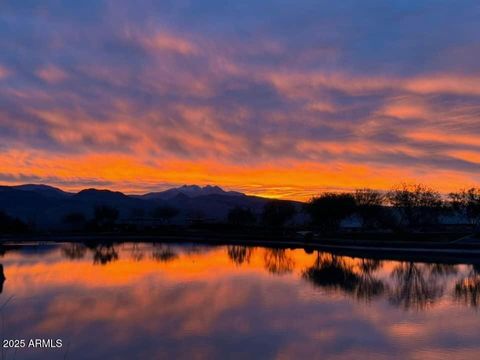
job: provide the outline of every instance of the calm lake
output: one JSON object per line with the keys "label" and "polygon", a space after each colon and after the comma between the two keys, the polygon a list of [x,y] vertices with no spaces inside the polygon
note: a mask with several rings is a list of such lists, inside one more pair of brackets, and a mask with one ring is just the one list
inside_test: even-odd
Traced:
{"label": "calm lake", "polygon": [[338,359],[480,359],[480,265],[403,262],[336,256],[326,252],[273,249],[259,247],[134,243],[86,246],[80,243],[4,246],[0,259],[6,279],[0,295],[0,330],[2,339],[62,339],[62,348],[36,348],[2,349],[2,359],[295,359],[305,358]]}

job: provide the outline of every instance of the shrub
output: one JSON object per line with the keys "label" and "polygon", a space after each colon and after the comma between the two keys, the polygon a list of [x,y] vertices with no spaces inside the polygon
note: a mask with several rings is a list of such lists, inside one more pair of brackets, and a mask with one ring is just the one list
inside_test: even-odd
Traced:
{"label": "shrub", "polygon": [[274,200],[267,203],[264,207],[262,215],[262,219],[263,223],[270,227],[277,228],[282,228],[288,221],[292,219],[296,212],[294,205],[291,202],[279,200]]}
{"label": "shrub", "polygon": [[402,184],[387,193],[386,197],[390,205],[394,207],[398,212],[400,226],[414,227],[419,226],[436,224],[439,222],[439,218],[444,208],[442,198],[438,192],[424,185],[418,184],[412,185]]}
{"label": "shrub", "polygon": [[362,226],[365,228],[375,228],[383,225],[386,215],[386,211],[384,207],[385,198],[384,194],[374,190],[368,189],[357,189],[354,194],[356,208],[356,212],[360,218],[362,222]]}
{"label": "shrub", "polygon": [[229,212],[227,218],[229,223],[235,225],[251,225],[255,223],[256,222],[256,218],[253,212],[249,209],[241,208],[243,207],[236,207],[232,208]]}
{"label": "shrub", "polygon": [[325,193],[320,196],[312,199],[310,201],[306,206],[306,211],[310,216],[313,224],[320,227],[324,231],[333,231],[339,228],[341,221],[354,213],[356,206],[354,195],[347,193]]}
{"label": "shrub", "polygon": [[457,193],[451,193],[449,196],[451,201],[450,204],[454,211],[458,213],[462,216],[471,224],[476,226],[480,226],[480,188],[471,188],[467,190],[462,190]]}

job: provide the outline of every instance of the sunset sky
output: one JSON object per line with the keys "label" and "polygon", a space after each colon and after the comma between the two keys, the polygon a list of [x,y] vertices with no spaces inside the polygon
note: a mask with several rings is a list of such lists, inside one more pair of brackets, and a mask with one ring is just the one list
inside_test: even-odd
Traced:
{"label": "sunset sky", "polygon": [[225,188],[263,196],[304,199],[325,190],[348,190],[358,187],[386,189],[400,182],[423,182],[445,192],[480,184],[480,2],[473,0],[390,1],[254,0],[235,1],[223,0],[103,0],[5,0],[0,3],[0,184],[45,183],[73,191],[92,186],[134,193],[159,190],[184,184],[216,184]]}

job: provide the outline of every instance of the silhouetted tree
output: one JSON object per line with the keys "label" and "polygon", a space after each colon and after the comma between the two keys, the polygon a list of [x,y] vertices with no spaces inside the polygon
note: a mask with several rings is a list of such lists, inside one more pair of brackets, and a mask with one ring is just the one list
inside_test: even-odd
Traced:
{"label": "silhouetted tree", "polygon": [[437,224],[442,211],[444,210],[442,198],[438,192],[426,186],[419,184],[411,185],[403,184],[388,192],[386,196],[389,203],[397,210],[400,217],[399,222],[399,226],[417,226]]}
{"label": "silhouetted tree", "polygon": [[28,225],[19,219],[14,217],[10,216],[2,211],[0,211],[0,233],[8,234],[9,233],[23,233],[28,231],[29,227]]}
{"label": "silhouetted tree", "polygon": [[63,218],[63,223],[69,226],[71,230],[80,230],[84,228],[86,224],[86,218],[84,214],[79,212],[73,212],[66,214]]}
{"label": "silhouetted tree", "polygon": [[167,223],[169,222],[179,214],[179,210],[177,208],[167,205],[162,205],[164,206],[159,206],[155,208],[152,212],[152,216],[157,219],[160,219],[163,223]]}
{"label": "silhouetted tree", "polygon": [[342,220],[353,214],[355,210],[355,199],[352,194],[344,193],[324,193],[318,197],[312,198],[306,206],[306,209],[311,218],[313,224],[320,227],[324,231],[333,231],[338,229]]}
{"label": "silhouetted tree", "polygon": [[227,253],[229,258],[237,265],[241,265],[244,263],[249,263],[250,261],[251,256],[253,252],[253,248],[245,246],[228,246],[227,249]]}
{"label": "silhouetted tree", "polygon": [[119,216],[118,210],[112,207],[105,205],[99,205],[94,208],[94,217],[93,221],[94,225],[97,229],[112,229],[115,224]]}
{"label": "silhouetted tree", "polygon": [[227,217],[229,223],[233,225],[240,226],[252,225],[256,222],[256,218],[252,211],[250,209],[237,206],[231,209],[230,210]]}
{"label": "silhouetted tree", "polygon": [[374,190],[368,189],[357,189],[354,194],[355,201],[356,207],[356,211],[358,215],[362,221],[362,226],[365,228],[375,228],[380,226],[383,222],[385,216],[385,212],[384,205],[385,198],[384,194]]}
{"label": "silhouetted tree", "polygon": [[450,201],[453,210],[466,219],[471,224],[476,226],[480,226],[480,188],[469,188],[471,189],[461,191],[456,193],[452,193],[449,195],[451,202]]}
{"label": "silhouetted tree", "polygon": [[262,215],[262,220],[264,224],[270,227],[275,228],[282,228],[286,223],[292,219],[296,211],[294,206],[291,202],[279,200],[272,200],[265,204]]}

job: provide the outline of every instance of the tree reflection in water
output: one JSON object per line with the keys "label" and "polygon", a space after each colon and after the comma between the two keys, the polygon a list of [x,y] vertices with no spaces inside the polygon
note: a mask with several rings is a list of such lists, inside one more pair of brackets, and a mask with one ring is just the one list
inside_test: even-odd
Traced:
{"label": "tree reflection in water", "polygon": [[480,305],[480,265],[472,265],[469,274],[465,277],[461,279],[455,284],[454,293],[454,298],[458,301],[462,302],[466,305],[476,308]]}
{"label": "tree reflection in water", "polygon": [[412,309],[421,310],[431,305],[443,295],[444,287],[438,282],[439,277],[432,273],[432,268],[426,264],[418,264],[411,262],[403,262],[394,268],[391,276],[395,281],[393,288],[389,295],[389,299],[391,303],[397,306],[402,307],[407,310]]}
{"label": "tree reflection in water", "polygon": [[131,256],[133,260],[138,262],[142,260],[144,257],[144,253],[141,247],[136,243],[134,243],[131,250]]}
{"label": "tree reflection in water", "polygon": [[388,281],[377,278],[374,274],[384,266],[382,261],[367,259],[350,259],[327,253],[317,252],[316,260],[312,266],[304,270],[302,276],[316,286],[321,288],[342,291],[353,296],[357,299],[364,300],[368,302],[377,297],[384,296],[394,305],[406,309],[423,309],[441,297],[444,291],[444,277],[456,274],[458,270],[455,265],[445,264],[418,264],[411,262],[404,262],[395,267],[390,276],[395,282],[391,286]]}
{"label": "tree reflection in water", "polygon": [[[422,310],[434,304],[445,292],[445,286],[449,283],[446,278],[456,278],[453,288],[448,290],[455,300],[475,308],[480,306],[480,266],[472,265],[470,270],[458,265],[434,263],[417,263],[409,261],[392,263],[394,267],[390,274],[381,271],[385,263],[379,260],[345,257],[310,249],[307,253],[315,255],[313,264],[302,271],[302,278],[319,288],[342,292],[356,299],[369,302],[376,298],[382,297],[392,305],[406,309]],[[61,246],[61,253],[67,258],[73,260],[85,258],[88,250],[92,251],[94,264],[104,265],[119,259],[119,254],[113,243],[91,244],[69,243]],[[291,273],[296,265],[294,253],[284,249],[265,248],[263,254],[264,268],[272,274],[279,275]],[[231,245],[226,247],[226,255],[237,266],[246,265],[251,262],[255,249],[248,246]],[[160,262],[170,262],[180,257],[171,244],[152,244],[151,258]],[[122,251],[128,250],[134,261],[146,260],[145,247],[134,243],[129,248],[123,247]],[[188,246],[182,247],[182,253],[200,255],[215,249],[209,246]],[[0,263],[0,294],[5,280],[3,269]]]}
{"label": "tree reflection in water", "polygon": [[174,252],[172,248],[168,245],[162,244],[155,244],[152,253],[152,258],[157,261],[162,262],[168,262],[178,258],[178,254]]}
{"label": "tree reflection in water", "polygon": [[63,246],[62,247],[62,252],[65,257],[72,260],[80,259],[84,258],[85,254],[86,254],[87,248],[85,245],[77,243],[70,243]]}
{"label": "tree reflection in water", "polygon": [[295,265],[295,261],[291,256],[286,253],[285,249],[265,249],[264,260],[265,269],[272,274],[279,275],[283,275],[289,273],[291,273]]}
{"label": "tree reflection in water", "polygon": [[302,274],[303,278],[311,282],[314,286],[327,289],[340,290],[352,295],[359,299],[370,301],[373,298],[381,295],[386,291],[386,286],[382,281],[375,278],[373,274],[382,264],[380,261],[363,259],[358,268],[358,273],[354,272],[354,263],[347,263],[344,258],[331,254],[318,252],[314,264],[310,267],[304,270]]}
{"label": "tree reflection in water", "polygon": [[433,264],[427,264],[427,265],[432,276],[443,277],[449,276],[451,275],[455,275],[458,273],[458,269],[457,265],[451,264],[447,264],[435,263]]}
{"label": "tree reflection in water", "polygon": [[367,301],[371,301],[372,299],[382,295],[388,290],[388,285],[379,279],[377,279],[374,275],[375,272],[383,267],[383,262],[379,260],[369,259],[361,259],[359,267],[360,271],[360,280],[356,289],[355,294],[358,299],[362,299]]}
{"label": "tree reflection in water", "polygon": [[253,248],[246,246],[228,246],[227,248],[227,252],[228,256],[232,261],[234,263],[238,266],[239,266],[245,263],[248,264],[250,261],[251,257],[253,253]]}
{"label": "tree reflection in water", "polygon": [[359,267],[362,273],[370,275],[372,274],[383,267],[383,261],[375,259],[361,259],[360,262]]}
{"label": "tree reflection in water", "polygon": [[98,244],[100,245],[96,245],[94,249],[93,248],[94,254],[93,256],[94,264],[98,264],[105,265],[111,262],[118,260],[118,253],[115,248],[112,244]]}

